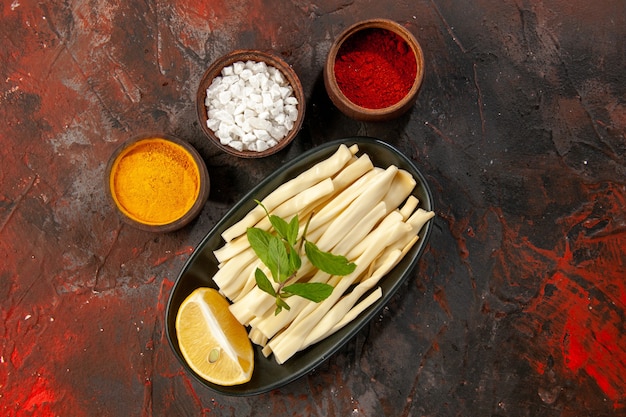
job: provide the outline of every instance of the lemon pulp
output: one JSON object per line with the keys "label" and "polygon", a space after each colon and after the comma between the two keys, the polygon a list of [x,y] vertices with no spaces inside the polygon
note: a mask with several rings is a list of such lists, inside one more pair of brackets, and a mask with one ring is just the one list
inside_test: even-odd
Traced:
{"label": "lemon pulp", "polygon": [[247,382],[251,379],[254,364],[253,349],[245,328],[232,314],[229,309],[229,303],[217,290],[210,288],[197,288],[183,302],[178,311],[176,319],[176,330],[180,349],[185,360],[196,373],[207,381],[224,386],[238,385]]}

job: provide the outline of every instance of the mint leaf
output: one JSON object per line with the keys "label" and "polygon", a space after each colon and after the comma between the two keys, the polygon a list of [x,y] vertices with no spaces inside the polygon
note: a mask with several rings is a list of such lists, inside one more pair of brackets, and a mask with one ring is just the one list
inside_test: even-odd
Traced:
{"label": "mint leaf", "polygon": [[290,269],[294,274],[300,269],[302,261],[298,253],[292,248],[291,252],[289,254],[289,259]]}
{"label": "mint leaf", "polygon": [[247,229],[247,236],[251,247],[262,262],[267,266],[271,273],[273,278],[276,282],[280,282],[281,277],[286,278],[290,268],[290,264],[284,244],[279,238],[272,234],[261,229],[252,227]]}
{"label": "mint leaf", "polygon": [[289,245],[294,246],[297,241],[297,237],[299,229],[299,224],[298,215],[294,216],[290,222],[288,223],[283,219],[278,216],[274,215],[269,215],[270,222],[276,231],[279,236],[286,241]]}
{"label": "mint leaf", "polygon": [[258,200],[254,201],[263,208],[271,224],[274,228],[280,237],[288,242],[291,246],[295,245],[297,239],[297,235],[299,228],[299,222],[297,214],[293,217],[291,221],[288,223],[280,217],[275,215],[271,215],[265,206]]}
{"label": "mint leaf", "polygon": [[276,299],[276,304],[277,306],[275,310],[275,315],[279,314],[281,312],[283,308],[287,310],[290,310],[290,307],[279,295]]}
{"label": "mint leaf", "polygon": [[285,220],[278,216],[274,215],[269,215],[269,219],[271,224],[274,228],[279,236],[284,239],[288,241],[287,237],[289,234],[289,224]]}
{"label": "mint leaf", "polygon": [[271,283],[264,272],[260,269],[258,267],[255,271],[255,280],[259,288],[265,292],[275,297],[277,295]]}
{"label": "mint leaf", "polygon": [[248,228],[246,234],[251,247],[262,262],[267,265],[266,261],[269,255],[269,241],[275,237],[268,232],[258,228]]}
{"label": "mint leaf", "polygon": [[323,283],[296,283],[283,287],[283,291],[289,294],[296,295],[305,298],[314,302],[319,302],[324,300],[329,297],[333,290],[333,288],[331,285]]}
{"label": "mint leaf", "polygon": [[321,251],[314,243],[307,241],[305,243],[305,253],[312,264],[321,270],[332,275],[343,276],[351,273],[356,269],[356,264],[350,262],[343,256]]}
{"label": "mint leaf", "polygon": [[289,224],[288,233],[287,231],[286,239],[291,246],[294,246],[297,242],[299,227],[299,219],[297,213],[291,220]]}
{"label": "mint leaf", "polygon": [[273,235],[269,242],[267,262],[264,262],[270,270],[275,281],[280,282],[284,282],[291,275],[293,271],[291,267],[291,258],[288,254],[285,245],[281,239]]}

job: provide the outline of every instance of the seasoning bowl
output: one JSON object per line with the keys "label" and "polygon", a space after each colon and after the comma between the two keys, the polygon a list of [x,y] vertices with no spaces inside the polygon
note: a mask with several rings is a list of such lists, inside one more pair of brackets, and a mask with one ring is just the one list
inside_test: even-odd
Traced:
{"label": "seasoning bowl", "polygon": [[208,199],[210,184],[207,168],[199,153],[189,143],[169,135],[157,134],[136,136],[121,145],[114,151],[107,164],[105,178],[105,188],[110,202],[125,222],[139,229],[154,232],[170,232],[184,227],[199,214]]}
{"label": "seasoning bowl", "polygon": [[[196,101],[197,115],[202,129],[212,144],[228,154],[243,158],[259,158],[274,154],[286,147],[297,135],[303,123],[306,105],[304,91],[296,73],[284,60],[272,53],[255,50],[236,50],[215,60],[204,73],[198,87]],[[263,142],[259,146],[259,150],[239,149],[232,146],[234,142],[251,143],[264,137],[266,143],[273,141],[278,142],[264,150]],[[256,87],[245,71],[247,68],[257,80],[264,77],[258,74],[264,73],[269,76],[268,86]],[[280,85],[290,90],[289,96],[298,101],[295,105],[278,93],[275,86],[278,82],[275,77],[280,78]],[[228,88],[228,93],[221,92],[215,93],[219,88],[215,84],[224,83],[228,76],[238,86]],[[216,113],[221,110],[232,116],[234,122],[219,120],[230,118],[223,113]],[[281,111],[284,116],[293,120],[281,124]],[[252,64],[264,65],[269,69],[265,72]],[[268,75],[270,70],[274,73],[273,68],[277,69],[280,75]],[[282,139],[276,140],[280,133],[286,133]],[[263,111],[271,114],[263,120]],[[251,133],[259,138],[251,140]],[[213,115],[209,118],[209,112],[212,108]],[[209,94],[207,89],[216,89]],[[260,94],[261,102],[257,102]],[[234,140],[229,144],[225,144],[230,140]],[[272,126],[267,125],[268,119]],[[254,124],[251,132],[249,128]],[[298,115],[293,110],[294,106]]]}
{"label": "seasoning bowl", "polygon": [[408,111],[415,102],[424,76],[424,59],[421,47],[411,32],[396,22],[385,19],[370,19],[355,24],[349,27],[338,36],[331,47],[323,71],[325,87],[328,95],[335,106],[348,117],[363,121],[384,121],[396,118]]}

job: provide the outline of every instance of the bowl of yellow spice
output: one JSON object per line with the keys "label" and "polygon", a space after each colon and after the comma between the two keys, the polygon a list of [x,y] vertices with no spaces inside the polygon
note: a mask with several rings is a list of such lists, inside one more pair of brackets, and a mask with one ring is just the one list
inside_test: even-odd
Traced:
{"label": "bowl of yellow spice", "polygon": [[184,227],[199,214],[207,200],[210,186],[207,168],[202,158],[190,144],[172,136],[159,134],[138,136],[124,143],[115,150],[107,165],[105,178],[107,194],[124,221],[142,230],[158,232],[170,232]]}

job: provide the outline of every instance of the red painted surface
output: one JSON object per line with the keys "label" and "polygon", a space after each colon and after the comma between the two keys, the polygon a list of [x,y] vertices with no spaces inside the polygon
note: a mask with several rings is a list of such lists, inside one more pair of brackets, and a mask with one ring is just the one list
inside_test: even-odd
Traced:
{"label": "red painted surface", "polygon": [[[590,186],[588,190],[589,201],[570,217],[561,221],[567,230],[566,241],[551,254],[542,250],[543,255],[552,256],[556,269],[544,278],[539,295],[524,309],[535,332],[532,351],[528,358],[539,373],[544,373],[549,369],[555,372],[563,380],[573,380],[581,384],[594,383],[618,409],[623,409],[626,384],[626,337],[623,318],[626,307],[626,225],[624,211],[626,187],[608,183]],[[527,255],[532,264],[535,248],[531,248]],[[549,356],[555,365],[546,365]]]}

